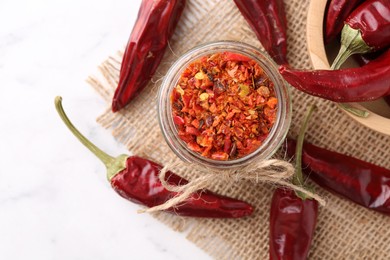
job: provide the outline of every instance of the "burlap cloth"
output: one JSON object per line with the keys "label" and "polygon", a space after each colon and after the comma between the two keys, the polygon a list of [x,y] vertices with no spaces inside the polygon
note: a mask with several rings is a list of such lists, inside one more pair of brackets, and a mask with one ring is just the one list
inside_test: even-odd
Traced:
{"label": "burlap cloth", "polygon": [[[113,114],[110,109],[111,100],[118,81],[122,52],[108,58],[99,68],[100,72],[88,79],[91,84],[107,102],[107,110],[97,120],[101,125],[112,130],[113,137],[125,144],[132,153],[147,157],[163,164],[179,160],[165,143],[158,125],[156,107],[156,94],[162,78],[175,59],[189,49],[201,43],[218,40],[239,40],[261,48],[260,44],[232,1],[216,1],[188,0],[187,5],[177,29],[164,58],[153,80],[140,96],[133,101],[127,108],[119,113]],[[269,184],[256,184],[244,181],[227,186],[216,182],[209,188],[219,193],[238,198],[251,203],[256,208],[253,216],[242,219],[198,219],[184,218],[165,213],[152,214],[158,219],[177,231],[186,232],[188,239],[217,259],[268,259],[269,210],[272,193],[275,187]],[[310,259],[390,259],[390,218],[364,208],[326,192],[322,188],[315,186],[317,192],[328,200],[326,207],[320,208],[316,233],[310,253]],[[333,103],[298,92],[293,89],[293,119],[289,135],[296,136],[304,113],[308,104],[315,103],[319,108],[312,118],[306,139],[314,144],[390,168],[389,152],[390,148],[390,137],[372,131],[355,122],[338,109]],[[306,43],[306,19],[309,0],[285,0],[288,25],[288,60],[297,68],[311,68]],[[184,169],[178,173],[190,180],[199,174],[189,169]]]}

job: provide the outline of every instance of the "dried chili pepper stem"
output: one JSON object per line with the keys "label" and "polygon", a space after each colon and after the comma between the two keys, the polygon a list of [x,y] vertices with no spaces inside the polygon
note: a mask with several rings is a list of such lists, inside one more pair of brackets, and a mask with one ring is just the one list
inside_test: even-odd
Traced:
{"label": "dried chili pepper stem", "polygon": [[356,108],[349,104],[343,103],[338,103],[338,105],[339,107],[347,112],[352,114],[353,115],[364,118],[366,118],[371,114],[368,111],[361,109]]}
{"label": "dried chili pepper stem", "polygon": [[339,52],[334,61],[330,69],[339,69],[344,62],[352,55],[358,53],[366,53],[370,52],[374,49],[367,45],[363,39],[360,30],[353,29],[346,23],[342,31],[341,41],[342,43]]}
{"label": "dried chili pepper stem", "polygon": [[58,113],[65,124],[78,140],[87,148],[97,157],[101,160],[106,167],[107,171],[107,179],[110,181],[115,174],[126,168],[126,162],[128,155],[124,154],[120,155],[117,157],[113,157],[109,155],[96,146],[77,130],[66,115],[63,109],[62,104],[62,97],[58,96],[55,99],[55,106]]}
{"label": "dried chili pepper stem", "polygon": [[[302,169],[302,150],[304,139],[305,133],[308,127],[308,124],[312,114],[317,108],[315,105],[311,105],[308,109],[305,116],[304,122],[301,127],[299,133],[297,141],[296,150],[296,156],[295,173],[293,176],[293,181],[292,179],[293,184],[297,185],[298,186],[303,186],[304,183]],[[296,192],[297,196],[304,200],[308,198],[308,196],[301,192],[297,191]]]}

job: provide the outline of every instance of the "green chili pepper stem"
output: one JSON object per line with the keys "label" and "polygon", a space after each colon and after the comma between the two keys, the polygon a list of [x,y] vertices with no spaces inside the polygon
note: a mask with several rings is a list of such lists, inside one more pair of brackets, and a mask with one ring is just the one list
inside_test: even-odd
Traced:
{"label": "green chili pepper stem", "polygon": [[360,30],[354,29],[347,24],[345,24],[342,30],[341,41],[341,46],[339,52],[337,56],[333,62],[331,69],[339,69],[344,62],[352,55],[358,53],[362,54],[371,52],[374,49],[367,45],[363,39]]}
{"label": "green chili pepper stem", "polygon": [[58,96],[55,99],[55,106],[58,113],[62,120],[68,128],[79,141],[87,148],[97,157],[103,162],[107,169],[107,177],[110,182],[111,178],[121,171],[126,168],[126,161],[128,157],[127,155],[121,155],[117,157],[113,157],[109,155],[100,149],[96,146],[83,135],[78,130],[71,122],[67,116],[63,109],[62,102],[62,97]]}
{"label": "green chili pepper stem", "polygon": [[366,118],[371,114],[365,110],[359,109],[352,106],[348,104],[344,103],[340,103],[338,104],[340,108],[354,115],[359,117]]}
{"label": "green chili pepper stem", "polygon": [[[292,182],[295,185],[300,186],[302,187],[304,182],[303,178],[302,169],[302,152],[305,133],[308,127],[308,124],[312,114],[316,109],[317,108],[315,105],[311,105],[308,109],[305,116],[304,121],[300,129],[296,145],[295,158],[296,156],[295,173]],[[304,194],[302,192],[296,191],[297,195],[298,196],[303,199],[309,198]]]}

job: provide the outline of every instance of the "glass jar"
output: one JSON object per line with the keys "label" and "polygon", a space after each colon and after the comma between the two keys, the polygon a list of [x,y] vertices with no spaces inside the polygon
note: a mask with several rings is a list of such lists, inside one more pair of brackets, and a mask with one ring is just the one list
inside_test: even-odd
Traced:
{"label": "glass jar", "polygon": [[[199,164],[203,166],[221,169],[233,168],[243,166],[258,160],[265,160],[270,158],[278,149],[286,137],[290,125],[292,109],[290,93],[287,85],[279,73],[277,65],[268,55],[252,46],[240,42],[228,41],[218,41],[197,46],[180,57],[171,67],[164,78],[159,90],[158,97],[158,114],[160,127],[164,137],[170,147],[177,156],[186,162]],[[226,51],[245,55],[257,62],[274,84],[275,94],[278,100],[276,120],[272,128],[264,142],[253,152],[241,158],[224,161],[207,158],[189,149],[186,143],[179,138],[177,129],[172,115],[171,93],[176,86],[184,69],[192,62],[204,56],[219,52],[226,52]]]}

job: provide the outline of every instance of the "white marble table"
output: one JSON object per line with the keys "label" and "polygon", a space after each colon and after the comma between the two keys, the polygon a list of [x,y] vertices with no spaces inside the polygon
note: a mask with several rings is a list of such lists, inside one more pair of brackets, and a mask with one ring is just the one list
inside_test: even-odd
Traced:
{"label": "white marble table", "polygon": [[55,112],[53,102],[55,95],[63,95],[65,109],[72,120],[85,135],[113,155],[126,152],[125,148],[115,141],[109,132],[98,125],[95,120],[106,108],[100,96],[84,81],[88,75],[97,71],[97,65],[109,55],[126,44],[141,0],[115,0],[109,1],[77,0],[1,0],[0,5],[0,160],[0,259],[199,259],[210,259],[207,255],[184,238],[184,234],[176,233],[148,215],[135,213],[139,207],[122,199],[112,191],[106,179],[104,166],[77,141],[64,126]]}

